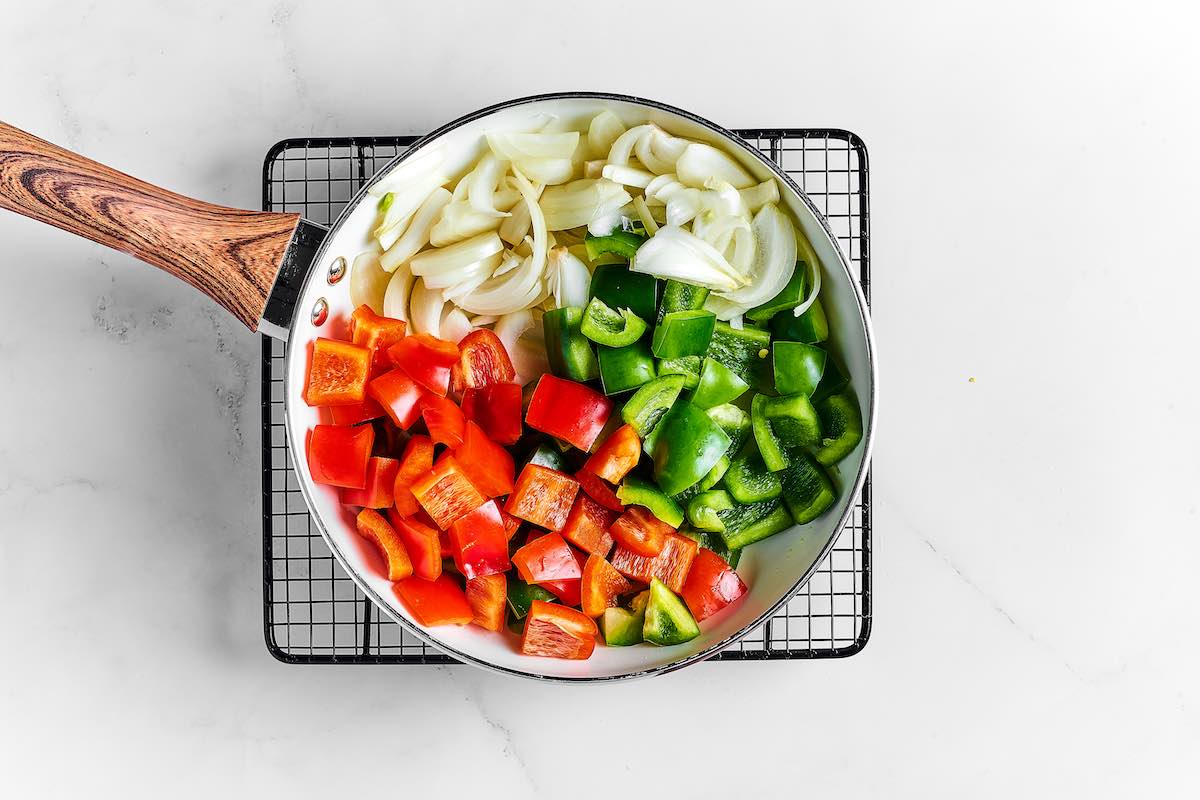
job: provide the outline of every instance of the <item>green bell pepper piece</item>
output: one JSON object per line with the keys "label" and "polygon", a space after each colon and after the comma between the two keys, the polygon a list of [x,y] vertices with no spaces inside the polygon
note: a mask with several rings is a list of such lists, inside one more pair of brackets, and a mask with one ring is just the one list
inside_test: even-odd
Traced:
{"label": "green bell pepper piece", "polygon": [[508,607],[513,617],[517,619],[523,619],[528,613],[534,600],[541,600],[545,602],[553,602],[557,599],[550,591],[540,586],[530,584],[511,574],[508,579],[507,594]]}
{"label": "green bell pepper piece", "polygon": [[620,348],[600,347],[598,351],[599,372],[603,389],[606,395],[613,395],[640,387],[656,377],[655,362],[645,341],[637,341],[632,344]]}
{"label": "green bell pepper piece", "polygon": [[650,595],[645,614],[643,637],[646,641],[663,646],[681,644],[699,636],[700,630],[695,620],[681,599],[657,578],[651,578]]}
{"label": "green bell pepper piece", "polygon": [[661,430],[657,433],[653,455],[655,480],[665,493],[673,495],[683,491],[701,480],[728,450],[731,439],[706,413],[685,400],[678,400],[660,423]]}
{"label": "green bell pepper piece", "polygon": [[767,331],[749,326],[737,331],[724,322],[716,322],[707,355],[733,372],[747,384],[753,383],[756,368],[768,359],[771,334]]}
{"label": "green bell pepper piece", "polygon": [[618,264],[606,264],[595,267],[590,284],[590,297],[598,298],[611,308],[628,308],[634,314],[644,320],[655,318],[657,282],[654,277],[646,274],[631,272],[626,265]]}
{"label": "green bell pepper piece", "polygon": [[675,402],[683,388],[684,378],[678,375],[667,375],[652,380],[643,385],[631,396],[622,409],[621,414],[623,420],[632,426],[643,440],[658,424]]}
{"label": "green bell pepper piece", "polygon": [[732,511],[724,512],[723,520],[726,530],[720,534],[729,549],[740,549],[787,529],[793,525],[792,518],[782,504],[780,499],[775,499],[748,505],[738,505]]}
{"label": "green bell pepper piece", "polygon": [[689,390],[696,389],[700,381],[701,357],[694,355],[663,359],[658,364],[658,375],[675,374],[681,375],[685,378],[684,388]]}
{"label": "green bell pepper piece", "polygon": [[803,261],[796,263],[793,273],[788,282],[775,297],[756,307],[751,309],[745,313],[745,318],[756,323],[763,323],[768,321],[779,312],[793,309],[805,299],[806,273],[806,267]]}
{"label": "green bell pepper piece", "polygon": [[715,316],[712,312],[700,310],[670,312],[664,315],[663,319],[655,328],[652,341],[652,349],[656,358],[673,358],[692,355],[702,355],[708,350],[715,326]]}
{"label": "green bell pepper piece", "polygon": [[541,441],[530,454],[525,463],[539,465],[562,472],[570,471],[561,451],[554,443],[547,441]]}
{"label": "green bell pepper piece", "polygon": [[594,236],[589,233],[585,236],[584,243],[589,261],[594,261],[603,254],[611,253],[619,256],[627,260],[631,259],[641,245],[648,238],[633,231],[617,230],[605,236]]}
{"label": "green bell pepper piece", "polygon": [[736,507],[729,493],[723,490],[711,490],[699,493],[689,501],[687,508],[687,517],[690,524],[695,528],[701,531],[720,533],[725,530],[725,525],[721,517],[721,512],[730,512]]}
{"label": "green bell pepper piece", "polygon": [[836,501],[837,491],[822,468],[807,454],[799,453],[793,464],[782,472],[783,491],[782,500],[794,522],[798,524],[803,524],[811,521],[825,512]]}
{"label": "green bell pepper piece", "polygon": [[824,372],[827,359],[826,351],[817,346],[799,342],[787,341],[775,341],[772,346],[773,364],[776,390],[782,395],[799,394],[812,395],[819,384]]}
{"label": "green bell pepper piece", "polygon": [[605,642],[609,646],[629,646],[641,643],[643,639],[643,631],[645,616],[645,609],[635,611],[617,607],[611,607],[606,609],[600,621],[600,626]]}
{"label": "green bell pepper piece", "polygon": [[751,410],[753,434],[766,467],[773,472],[783,469],[791,463],[791,454],[794,449],[815,446],[820,440],[820,426],[816,412],[807,396],[801,394],[776,397],[768,397],[762,394],[753,396]]}
{"label": "green bell pepper piece", "polygon": [[731,438],[730,449],[725,452],[731,459],[742,447],[751,436],[752,424],[751,416],[741,408],[730,404],[724,404],[708,409],[705,413]]}
{"label": "green bell pepper piece", "polygon": [[729,467],[732,462],[730,457],[726,453],[709,472],[697,485],[702,491],[706,491],[712,488],[723,479]]}
{"label": "green bell pepper piece", "polygon": [[782,492],[782,485],[778,475],[768,470],[760,454],[754,448],[746,447],[732,461],[724,477],[724,482],[730,495],[740,504],[751,504],[779,497]]}
{"label": "green bell pepper piece", "polygon": [[590,342],[580,331],[584,312],[580,307],[564,307],[545,313],[543,317],[543,329],[548,360],[553,373],[557,376],[581,382],[594,379],[599,376],[599,367]]}
{"label": "green bell pepper piece", "polygon": [[695,310],[702,310],[710,292],[708,288],[689,284],[672,279],[668,279],[663,290],[656,323],[661,323],[665,314],[678,311]]}
{"label": "green bell pepper piece", "polygon": [[691,402],[699,407],[706,409],[730,402],[743,394],[750,386],[737,374],[714,359],[707,357],[703,360],[697,385],[691,398]]}
{"label": "green bell pepper piece", "polygon": [[816,409],[823,434],[820,445],[815,449],[815,457],[823,466],[830,466],[840,461],[852,452],[862,438],[862,419],[860,409],[854,397],[848,391],[819,400]]}
{"label": "green bell pepper piece", "polygon": [[706,531],[683,528],[678,533],[697,542],[700,546],[710,550],[728,563],[731,568],[736,568],[737,564],[740,559],[741,550],[730,550],[725,544],[719,533]]}
{"label": "green bell pepper piece", "polygon": [[849,378],[838,364],[836,359],[831,353],[827,353],[825,368],[820,381],[810,397],[814,404],[823,399],[839,392],[849,384]]}
{"label": "green bell pepper piece", "polygon": [[804,313],[797,317],[790,313],[778,313],[771,319],[770,329],[776,339],[803,342],[813,344],[822,342],[828,339],[829,333],[828,321],[821,300],[817,299]]}
{"label": "green bell pepper piece", "polygon": [[684,512],[678,503],[650,482],[633,476],[627,476],[615,494],[623,505],[638,505],[646,508],[656,517],[672,527],[678,528],[684,518]]}
{"label": "green bell pepper piece", "polygon": [[600,345],[614,348],[627,346],[637,341],[647,330],[646,322],[626,308],[615,311],[598,298],[592,298],[585,310],[581,324],[581,332],[590,340]]}

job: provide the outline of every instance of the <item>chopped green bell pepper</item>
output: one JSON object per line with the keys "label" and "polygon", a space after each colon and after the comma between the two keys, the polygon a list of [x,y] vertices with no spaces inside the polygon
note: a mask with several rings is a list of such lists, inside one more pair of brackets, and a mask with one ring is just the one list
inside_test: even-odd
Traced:
{"label": "chopped green bell pepper", "polygon": [[821,300],[817,299],[805,312],[798,317],[789,312],[776,314],[771,320],[770,325],[771,331],[776,339],[803,342],[813,344],[822,342],[828,339],[829,333],[828,321]]}
{"label": "chopped green bell pepper", "polygon": [[631,259],[641,245],[648,238],[633,231],[617,230],[605,236],[593,236],[589,233],[585,236],[584,243],[589,261],[595,261],[599,256],[609,253],[615,254],[627,260]]}
{"label": "chopped green bell pepper", "polygon": [[722,404],[706,410],[707,415],[730,437],[730,449],[725,452],[731,458],[739,451],[751,435],[752,424],[751,417],[747,412],[736,406],[729,404]]}
{"label": "chopped green bell pepper", "polygon": [[782,485],[778,475],[768,470],[760,454],[754,448],[748,447],[742,450],[732,461],[724,477],[724,482],[730,495],[740,504],[749,504],[777,498],[782,492]]}
{"label": "chopped green bell pepper", "polygon": [[699,356],[692,355],[674,358],[662,359],[658,365],[658,375],[675,374],[681,375],[685,378],[684,388],[689,390],[694,389],[698,386],[700,380],[701,360]]}
{"label": "chopped green bell pepper", "polygon": [[618,311],[612,309],[598,298],[592,298],[585,310],[581,324],[581,332],[590,340],[600,345],[614,348],[627,346],[637,341],[647,331],[647,323],[627,308],[623,308]]}
{"label": "chopped green bell pepper", "polygon": [[702,355],[708,350],[715,326],[715,316],[712,312],[701,310],[668,312],[655,328],[652,341],[652,350],[657,358],[673,358],[692,355]]}
{"label": "chopped green bell pepper", "polygon": [[550,591],[540,586],[527,583],[518,577],[510,575],[508,579],[507,598],[508,607],[513,617],[524,620],[534,600],[541,600],[545,602],[553,602],[557,599]]}
{"label": "chopped green bell pepper", "polygon": [[816,459],[824,466],[831,466],[849,455],[862,439],[862,421],[860,409],[855,399],[849,392],[832,395],[817,402],[816,408],[823,437],[815,452]]}
{"label": "chopped green bell pepper", "polygon": [[683,388],[684,378],[678,375],[667,375],[652,380],[642,386],[631,396],[622,409],[621,416],[626,423],[631,425],[643,440],[658,424],[675,402]]}
{"label": "chopped green bell pepper", "polygon": [[625,264],[604,264],[596,267],[592,276],[589,293],[591,297],[598,298],[611,308],[628,308],[634,314],[644,320],[655,318],[657,282],[654,277],[646,274],[631,272]]}
{"label": "chopped green bell pepper", "polygon": [[805,296],[806,276],[806,265],[802,262],[797,262],[791,277],[788,282],[775,297],[756,307],[751,309],[745,313],[745,318],[757,323],[767,322],[779,312],[793,309],[803,301]]}
{"label": "chopped green bell pepper", "polygon": [[727,454],[722,456],[709,472],[697,485],[703,491],[709,490],[722,480],[731,463],[731,459]]}
{"label": "chopped green bell pepper", "polygon": [[724,322],[716,322],[707,355],[731,371],[748,384],[753,382],[756,368],[768,359],[771,334],[767,331],[749,326],[737,331]]}
{"label": "chopped green bell pepper", "polygon": [[701,531],[720,533],[724,531],[725,525],[720,516],[721,512],[731,511],[736,507],[729,493],[723,490],[711,490],[699,493],[689,501],[687,508],[687,517],[690,524],[695,528]]}
{"label": "chopped green bell pepper", "polygon": [[672,527],[678,528],[684,518],[684,511],[676,501],[650,482],[633,476],[627,476],[617,490],[616,494],[619,501],[624,505],[638,505],[646,508],[656,517]]}
{"label": "chopped green bell pepper", "polygon": [[781,395],[802,394],[811,396],[819,384],[824,372],[827,359],[826,351],[817,346],[799,342],[787,341],[775,341],[772,346],[773,363],[776,389]]}
{"label": "chopped green bell pepper", "polygon": [[791,454],[795,449],[815,446],[820,440],[820,426],[816,412],[807,396],[801,394],[770,397],[760,394],[753,397],[751,409],[753,433],[763,460],[769,470],[776,471],[783,469],[791,462]]}
{"label": "chopped green bell pepper", "polygon": [[630,610],[617,607],[611,607],[606,609],[600,621],[600,626],[605,642],[609,646],[631,646],[642,642],[645,613],[644,607],[639,611]]}
{"label": "chopped green bell pepper", "polygon": [[580,331],[584,310],[578,307],[564,307],[545,313],[543,317],[543,330],[548,360],[553,373],[557,376],[581,382],[594,379],[599,376],[599,367],[590,342]]}
{"label": "chopped green bell pepper", "polygon": [[734,400],[745,392],[750,387],[739,375],[712,358],[707,357],[703,360],[697,385],[691,398],[691,402],[701,408],[708,409]]}
{"label": "chopped green bell pepper", "polygon": [[541,441],[534,449],[526,460],[526,464],[533,464],[542,466],[562,472],[570,471],[561,451],[555,444],[548,441]]}
{"label": "chopped green bell pepper", "polygon": [[668,278],[663,291],[656,322],[661,323],[665,314],[678,311],[693,310],[702,310],[710,292],[708,288],[689,284]]}
{"label": "chopped green bell pepper", "polygon": [[798,524],[803,524],[811,521],[821,515],[832,505],[836,498],[836,490],[822,468],[807,454],[799,453],[793,464],[782,472],[783,492],[782,499],[792,519]]}
{"label": "chopped green bell pepper", "polygon": [[789,528],[794,522],[778,498],[764,502],[747,505],[738,505],[731,511],[723,512],[723,521],[726,529],[720,535],[731,550],[738,550]]}
{"label": "chopped green bell pepper", "polygon": [[657,578],[651,578],[650,595],[645,614],[643,637],[646,641],[663,646],[681,644],[699,636],[700,630],[694,618],[681,599]]}
{"label": "chopped green bell pepper", "polygon": [[600,346],[597,353],[601,383],[606,395],[612,395],[638,388],[656,377],[655,362],[645,341],[637,341],[632,344],[617,348]]}
{"label": "chopped green bell pepper", "polygon": [[730,550],[725,544],[719,533],[693,529],[683,528],[678,533],[697,542],[700,546],[710,550],[728,563],[731,568],[736,568],[737,564],[740,559],[741,550]]}
{"label": "chopped green bell pepper", "polygon": [[831,353],[827,353],[825,368],[820,381],[810,397],[814,405],[820,400],[839,392],[849,384],[849,378],[838,364],[837,360]]}
{"label": "chopped green bell pepper", "polygon": [[706,413],[685,400],[678,400],[662,420],[656,438],[653,455],[655,480],[665,493],[674,495],[699,482],[715,465],[728,449],[731,439]]}

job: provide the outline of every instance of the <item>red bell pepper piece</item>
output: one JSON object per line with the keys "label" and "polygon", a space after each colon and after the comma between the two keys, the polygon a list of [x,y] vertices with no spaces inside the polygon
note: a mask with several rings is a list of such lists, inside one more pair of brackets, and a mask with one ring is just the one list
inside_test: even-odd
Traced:
{"label": "red bell pepper piece", "polygon": [[374,429],[370,425],[350,427],[326,425],[316,425],[310,435],[307,444],[307,457],[310,471],[315,482],[348,488],[361,489],[365,487],[367,467],[374,439]]}
{"label": "red bell pepper piece", "polygon": [[449,575],[443,574],[433,581],[414,576],[407,578],[394,584],[393,589],[397,597],[417,622],[426,627],[452,624],[463,625],[472,622],[474,613],[463,591]]}
{"label": "red bell pepper piece", "polygon": [[588,557],[583,570],[581,581],[581,604],[583,613],[592,618],[602,615],[606,608],[618,605],[619,596],[633,591],[635,587],[602,557],[593,554]]}
{"label": "red bell pepper piece", "polygon": [[746,593],[747,587],[734,570],[721,558],[713,552],[705,548],[700,548],[693,562],[680,594],[697,621],[704,620],[733,603]]}
{"label": "red bell pepper piece", "polygon": [[585,451],[589,450],[604,427],[613,409],[612,401],[585,385],[546,374],[540,378],[532,396],[525,420],[532,428],[563,440]]}
{"label": "red bell pepper piece", "polygon": [[405,337],[408,325],[403,321],[378,315],[366,304],[359,306],[352,314],[350,320],[350,333],[354,344],[368,349],[372,355],[372,365],[376,372],[383,372],[390,363],[388,356],[388,348]]}
{"label": "red bell pepper piece", "polygon": [[636,466],[641,455],[642,446],[636,431],[631,425],[626,424],[614,431],[585,462],[584,469],[612,484],[620,483],[627,473]]}
{"label": "red bell pepper piece", "polygon": [[313,347],[304,393],[305,402],[311,406],[353,405],[363,402],[370,373],[371,354],[368,349],[346,342],[318,337]]}
{"label": "red bell pepper piece", "polygon": [[402,517],[392,509],[388,514],[388,519],[403,542],[412,563],[413,574],[426,580],[435,580],[441,575],[443,566],[442,550],[439,531],[415,517]]}
{"label": "red bell pepper piece", "polygon": [[522,579],[529,583],[538,583],[576,579],[581,578],[582,570],[573,552],[562,536],[556,533],[550,533],[535,538],[512,554],[512,562]]}
{"label": "red bell pepper piece", "polygon": [[520,528],[521,524],[521,520],[502,509],[501,515],[505,530],[506,539],[510,541]]}
{"label": "red bell pepper piece", "polygon": [[453,451],[469,480],[488,497],[496,497],[510,494],[514,486],[514,464],[512,456],[502,447],[491,441],[476,423],[467,421],[464,429],[462,444]]}
{"label": "red bell pepper piece", "polygon": [[503,445],[515,445],[522,434],[522,387],[514,383],[498,383],[478,388],[468,388],[462,392],[462,409],[467,419],[476,422],[493,441]]}
{"label": "red bell pepper piece", "polygon": [[405,446],[395,478],[393,492],[395,509],[402,516],[408,517],[417,513],[421,508],[411,490],[411,486],[414,481],[433,467],[434,446],[429,437],[422,435],[415,435],[410,437]]}
{"label": "red bell pepper piece", "polygon": [[451,448],[457,448],[462,444],[465,421],[462,411],[449,399],[427,393],[421,400],[421,415],[424,420],[434,442],[446,445]]}
{"label": "red bell pepper piece", "polygon": [[598,630],[594,621],[577,610],[557,604],[534,600],[529,611],[521,639],[521,652],[527,655],[573,659],[588,659],[593,651]]}
{"label": "red bell pepper piece", "polygon": [[473,623],[490,631],[498,631],[503,627],[506,608],[507,584],[506,576],[501,573],[476,577],[466,580],[466,596],[473,612]]}
{"label": "red bell pepper piece", "polygon": [[[538,585],[553,593],[565,606],[579,606],[581,601],[581,578],[559,580],[542,582]],[[586,562],[586,556],[578,550],[572,547],[571,552],[579,568],[581,575]]]}
{"label": "red bell pepper piece", "polygon": [[450,377],[450,367],[459,361],[459,349],[454,343],[442,340],[427,334],[413,334],[388,347],[388,356],[394,364],[431,393],[444,397],[447,393]]}
{"label": "red bell pepper piece", "polygon": [[365,507],[356,517],[356,527],[358,533],[376,544],[387,565],[387,578],[393,581],[401,580],[413,574],[413,567],[406,547],[398,532],[375,510]]}
{"label": "red bell pepper piece", "polygon": [[401,428],[406,430],[412,426],[421,415],[420,401],[426,392],[400,369],[393,369],[370,381],[367,387],[367,393],[381,405],[395,424]]}
{"label": "red bell pepper piece", "polygon": [[580,483],[581,489],[596,502],[610,510],[618,512],[623,511],[625,507],[611,487],[601,479],[588,471],[584,468],[578,471],[575,475],[576,480]]}
{"label": "red bell pepper piece", "polygon": [[515,369],[502,341],[494,332],[485,328],[473,330],[457,344],[461,354],[459,361],[463,389],[478,388],[495,384],[512,383],[515,378]]}
{"label": "red bell pepper piece", "polygon": [[456,567],[468,579],[480,576],[503,573],[511,567],[508,551],[508,542],[500,509],[496,501],[490,500],[452,523],[447,530]]}
{"label": "red bell pepper piece", "polygon": [[419,503],[441,529],[445,530],[455,521],[483,504],[487,499],[467,478],[454,456],[447,455],[434,464],[433,468],[414,481],[411,490]]}
{"label": "red bell pepper piece", "polygon": [[657,556],[651,557],[639,555],[618,544],[611,557],[610,562],[615,569],[626,577],[639,582],[648,584],[651,578],[657,577],[674,592],[680,592],[690,569],[698,548],[697,542],[676,533],[668,533],[662,551]]}
{"label": "red bell pepper piece", "polygon": [[385,416],[386,412],[378,402],[368,395],[361,404],[330,406],[324,408],[331,424],[347,426],[358,424]]}
{"label": "red bell pepper piece", "polygon": [[541,527],[559,531],[564,525],[579,488],[579,482],[556,470],[531,463],[524,467],[505,506],[507,512]]}
{"label": "red bell pepper piece", "polygon": [[610,551],[614,541],[608,530],[617,517],[616,513],[606,508],[581,491],[577,496],[573,506],[561,531],[562,536],[568,541],[588,553],[606,557]]}
{"label": "red bell pepper piece", "polygon": [[383,509],[393,505],[395,479],[401,463],[396,459],[374,456],[369,459],[366,473],[365,486],[361,489],[350,489],[344,488],[338,493],[341,504],[373,509]]}
{"label": "red bell pepper piece", "polygon": [[624,512],[610,527],[609,531],[620,546],[638,555],[652,557],[659,555],[665,545],[667,535],[675,532],[674,528],[654,516],[648,509],[638,506],[628,506]]}

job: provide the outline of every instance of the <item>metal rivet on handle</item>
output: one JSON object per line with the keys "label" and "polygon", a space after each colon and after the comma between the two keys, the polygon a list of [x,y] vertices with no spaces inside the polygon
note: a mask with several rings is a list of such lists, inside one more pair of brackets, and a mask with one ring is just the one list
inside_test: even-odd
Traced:
{"label": "metal rivet on handle", "polygon": [[326,320],[328,315],[328,306],[327,301],[323,298],[319,298],[314,304],[311,315],[311,320],[314,325],[319,326],[323,324]]}
{"label": "metal rivet on handle", "polygon": [[339,282],[345,275],[347,271],[347,264],[346,259],[342,256],[338,256],[332,263],[329,268],[327,279],[329,284],[333,285]]}

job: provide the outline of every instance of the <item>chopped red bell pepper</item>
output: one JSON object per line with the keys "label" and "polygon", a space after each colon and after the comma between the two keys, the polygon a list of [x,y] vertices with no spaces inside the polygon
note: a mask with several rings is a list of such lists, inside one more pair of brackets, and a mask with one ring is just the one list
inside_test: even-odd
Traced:
{"label": "chopped red bell pepper", "polygon": [[582,570],[571,549],[562,536],[556,533],[548,533],[532,540],[512,554],[512,562],[522,579],[529,583],[542,583],[548,581],[561,581],[581,578]]}
{"label": "chopped red bell pepper", "polygon": [[463,625],[472,622],[474,613],[464,593],[455,580],[445,573],[434,580],[426,580],[415,575],[393,584],[393,589],[397,597],[417,622],[426,627],[452,624]]}
{"label": "chopped red bell pepper", "polygon": [[508,551],[508,543],[501,511],[496,501],[490,500],[454,521],[447,530],[456,567],[468,579],[480,576],[506,572],[511,566]]}
{"label": "chopped red bell pepper", "polygon": [[357,424],[385,416],[386,412],[378,402],[368,395],[361,403],[350,405],[326,406],[325,410],[328,414],[331,424],[347,426]]}
{"label": "chopped red bell pepper", "polygon": [[580,551],[572,547],[570,551],[578,566],[581,574],[581,578],[566,579],[551,581],[544,581],[538,585],[554,594],[562,603],[568,606],[579,606],[581,601],[581,583],[582,571],[586,562],[586,556]]}
{"label": "chopped red bell pepper", "polygon": [[467,419],[476,422],[493,441],[505,445],[515,445],[522,434],[522,387],[514,383],[496,383],[484,387],[465,389],[462,394],[462,409]]}
{"label": "chopped red bell pepper", "polygon": [[444,397],[447,393],[450,377],[450,367],[459,361],[459,349],[454,343],[442,340],[427,334],[413,334],[388,347],[388,356],[394,364],[431,393]]}
{"label": "chopped red bell pepper", "polygon": [[414,481],[433,467],[434,446],[429,437],[422,435],[415,435],[410,437],[404,448],[396,475],[393,490],[394,504],[397,511],[401,516],[409,517],[417,513],[421,508],[411,490],[411,486]]}
{"label": "chopped red bell pepper", "polygon": [[393,505],[395,479],[401,463],[397,459],[374,456],[368,460],[364,489],[342,488],[339,493],[341,504],[373,509],[383,509]]}
{"label": "chopped red bell pepper", "polygon": [[314,342],[304,393],[305,402],[311,406],[353,405],[363,402],[370,373],[371,354],[369,350],[347,342],[323,338],[319,338]]}
{"label": "chopped red bell pepper", "polygon": [[315,482],[348,488],[361,489],[365,487],[367,467],[374,439],[374,428],[368,425],[349,427],[326,425],[316,425],[311,433],[307,445],[307,457],[310,471]]}
{"label": "chopped red bell pepper", "polygon": [[445,530],[455,521],[483,504],[487,499],[469,480],[454,457],[447,455],[434,464],[433,468],[415,480],[411,487],[412,492],[420,504],[440,528]]}
{"label": "chopped red bell pepper", "polygon": [[559,531],[564,525],[579,488],[579,482],[556,470],[531,463],[524,467],[505,506],[507,512],[541,527]]}
{"label": "chopped red bell pepper", "polygon": [[501,515],[505,530],[506,539],[510,541],[520,528],[521,524],[521,520],[502,509]]}
{"label": "chopped red bell pepper", "polygon": [[630,425],[626,424],[614,431],[585,462],[584,469],[612,484],[617,484],[637,465],[642,451],[641,442],[635,429]]}
{"label": "chopped red bell pepper", "polygon": [[601,479],[589,472],[585,468],[578,471],[575,475],[576,480],[580,483],[581,489],[596,502],[610,510],[618,512],[623,511],[625,507],[611,487]]}
{"label": "chopped red bell pepper", "polygon": [[521,640],[521,652],[527,655],[576,659],[588,659],[593,651],[598,630],[594,621],[579,611],[557,604],[534,600],[527,616]]}
{"label": "chopped red bell pepper", "polygon": [[503,627],[506,608],[507,580],[504,573],[476,577],[466,580],[466,597],[473,611],[473,623],[490,631],[498,631]]}
{"label": "chopped red bell pepper", "polygon": [[606,608],[618,605],[619,596],[633,591],[635,587],[602,557],[593,554],[588,557],[583,570],[581,581],[581,603],[583,613],[592,618],[602,615]]}
{"label": "chopped red bell pepper", "polygon": [[480,328],[471,332],[459,342],[458,347],[461,353],[459,364],[461,372],[463,389],[478,388],[500,383],[512,383],[515,378],[515,369],[502,341],[494,332],[485,328]]}
{"label": "chopped red bell pepper", "polygon": [[698,548],[697,543],[691,539],[676,533],[669,533],[662,550],[657,556],[649,557],[636,554],[618,544],[612,555],[610,562],[615,569],[626,577],[639,582],[648,584],[651,578],[657,577],[674,592],[680,592],[690,569]]}
{"label": "chopped red bell pepper", "polygon": [[588,451],[607,422],[613,408],[612,401],[585,385],[546,374],[541,377],[533,393],[525,421],[533,428],[563,440],[584,451]]}
{"label": "chopped red bell pepper", "polygon": [[638,506],[628,506],[624,512],[610,527],[609,531],[620,546],[638,555],[652,557],[659,555],[665,545],[667,535],[675,532],[674,528],[658,519],[648,509]]}
{"label": "chopped red bell pepper", "polygon": [[514,486],[514,464],[512,456],[502,447],[490,440],[478,425],[468,421],[464,428],[462,445],[454,449],[454,454],[469,479],[481,492],[490,497],[497,497],[510,494]]}
{"label": "chopped red bell pepper", "polygon": [[356,517],[356,527],[359,534],[375,543],[386,563],[388,579],[394,581],[401,580],[413,574],[413,567],[406,547],[398,532],[375,510],[365,507]]}
{"label": "chopped red bell pepper", "polygon": [[381,372],[389,366],[388,348],[405,337],[408,325],[404,321],[377,315],[368,305],[362,304],[354,311],[350,319],[350,333],[354,344],[368,349],[372,354],[372,366],[376,372]]}
{"label": "chopped red bell pepper", "polygon": [[424,420],[434,442],[446,445],[451,448],[457,448],[462,444],[465,421],[462,411],[449,399],[427,393],[421,400],[421,415]]}
{"label": "chopped red bell pepper", "polygon": [[588,553],[606,557],[610,551],[614,541],[608,530],[617,517],[616,513],[606,508],[581,491],[578,495],[561,531],[562,536],[568,541]]}
{"label": "chopped red bell pepper", "polygon": [[420,400],[427,393],[402,370],[393,369],[371,380],[367,387],[367,393],[381,405],[395,424],[401,428],[406,430],[412,426],[421,415]]}
{"label": "chopped red bell pepper", "polygon": [[411,560],[413,573],[417,576],[426,580],[435,580],[441,575],[443,566],[442,550],[439,531],[415,517],[402,517],[393,510],[388,512],[388,518],[403,542]]}
{"label": "chopped red bell pepper", "polygon": [[724,559],[705,548],[700,548],[693,562],[680,594],[697,621],[704,620],[733,603],[745,594],[747,590],[746,585]]}

